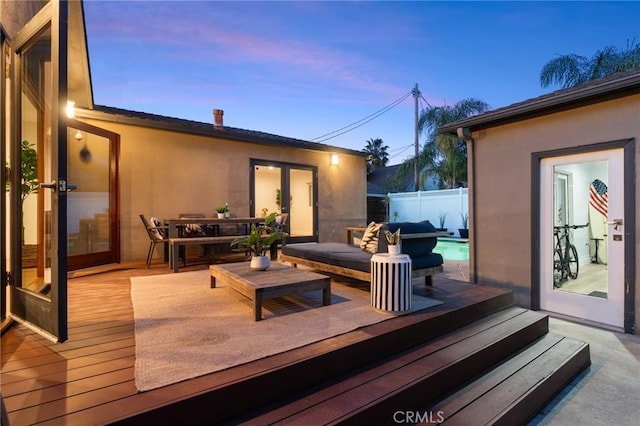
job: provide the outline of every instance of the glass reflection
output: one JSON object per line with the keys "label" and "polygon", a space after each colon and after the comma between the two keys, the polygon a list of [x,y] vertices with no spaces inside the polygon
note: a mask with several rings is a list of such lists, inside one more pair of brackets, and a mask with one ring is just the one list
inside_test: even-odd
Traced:
{"label": "glass reflection", "polygon": [[607,219],[606,204],[606,181],[608,172],[606,161],[595,161],[554,166],[554,182],[553,285],[555,290],[568,292],[595,297],[608,298],[608,286],[606,270],[606,223]]}

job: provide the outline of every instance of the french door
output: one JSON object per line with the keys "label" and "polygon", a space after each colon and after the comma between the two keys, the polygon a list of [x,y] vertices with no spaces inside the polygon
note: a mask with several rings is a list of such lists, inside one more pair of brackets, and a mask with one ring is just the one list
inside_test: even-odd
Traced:
{"label": "french door", "polygon": [[317,171],[315,167],[262,160],[251,160],[251,215],[259,217],[274,212],[284,213],[287,217],[284,229],[289,235],[287,242],[302,242],[317,241]]}
{"label": "french door", "polygon": [[10,291],[10,316],[55,341],[67,340],[66,233],[67,185],[67,121],[63,110],[67,99],[67,1],[47,3],[16,35],[10,44],[13,52],[11,67],[11,101],[9,126],[9,208],[7,221],[10,225],[9,247]]}
{"label": "french door", "polygon": [[67,160],[69,181],[76,184],[76,188],[67,195],[67,255],[67,270],[73,270],[112,263],[120,262],[118,174],[119,135],[115,133],[75,120],[69,120],[67,134]]}
{"label": "french door", "polygon": [[629,167],[629,161],[625,162],[625,147],[585,152],[579,152],[542,158],[540,164],[540,309],[628,330],[630,319],[625,317],[625,307],[633,301],[626,281],[634,279],[630,277],[633,261],[633,238],[630,232],[634,218],[627,203],[633,203],[633,199],[624,199],[631,194],[630,179],[625,179],[625,167]]}

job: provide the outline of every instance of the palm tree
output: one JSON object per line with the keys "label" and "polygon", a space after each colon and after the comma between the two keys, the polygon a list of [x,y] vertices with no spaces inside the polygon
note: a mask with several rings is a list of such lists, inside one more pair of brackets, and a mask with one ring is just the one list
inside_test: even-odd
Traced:
{"label": "palm tree", "polygon": [[389,160],[388,149],[389,147],[385,145],[382,139],[378,138],[374,139],[372,138],[367,141],[367,145],[363,151],[369,155],[371,159],[367,164],[367,172],[369,173],[378,168],[385,167]]}
{"label": "palm tree", "polygon": [[455,188],[459,182],[467,180],[467,159],[466,142],[450,135],[437,134],[438,129],[446,124],[472,116],[486,111],[489,107],[487,103],[479,99],[473,98],[466,98],[451,106],[447,105],[436,107],[429,107],[421,112],[418,123],[418,128],[421,133],[426,133],[427,141],[417,158],[410,159],[402,163],[397,174],[397,179],[404,180],[414,169],[417,160],[420,172],[419,180],[420,184],[418,189],[423,189],[425,178],[433,174],[438,177],[440,189]]}
{"label": "palm tree", "polygon": [[589,59],[583,56],[572,54],[561,55],[544,65],[540,74],[540,81],[541,87],[547,87],[553,84],[557,84],[564,88],[569,88],[593,80],[605,77],[614,73],[640,67],[640,45],[633,41],[627,49],[621,51],[612,46],[608,46],[598,51]]}

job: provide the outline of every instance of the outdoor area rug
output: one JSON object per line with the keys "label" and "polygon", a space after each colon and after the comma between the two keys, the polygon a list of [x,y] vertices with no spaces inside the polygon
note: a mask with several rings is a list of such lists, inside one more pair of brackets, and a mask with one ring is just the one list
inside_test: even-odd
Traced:
{"label": "outdoor area rug", "polygon": [[[131,292],[135,323],[136,358],[135,363],[135,380],[138,391],[145,391],[221,370],[289,350],[392,318],[400,314],[382,312],[371,307],[369,291],[332,282],[332,305],[322,306],[322,291],[314,291],[293,296],[265,301],[263,305],[263,321],[253,321],[252,302],[218,280],[216,289],[210,288],[209,270],[131,278]],[[443,303],[432,299],[414,295],[412,301],[412,311],[422,310]]]}

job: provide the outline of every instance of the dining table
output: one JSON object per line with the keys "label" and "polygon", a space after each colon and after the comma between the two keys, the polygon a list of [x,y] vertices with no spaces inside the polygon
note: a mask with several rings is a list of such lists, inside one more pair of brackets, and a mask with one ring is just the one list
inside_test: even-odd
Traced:
{"label": "dining table", "polygon": [[168,238],[177,238],[182,236],[180,230],[189,225],[195,224],[212,226],[217,230],[217,226],[226,224],[237,225],[244,225],[245,229],[245,234],[249,234],[249,229],[252,224],[259,224],[264,223],[265,218],[261,217],[232,217],[228,218],[208,217],[194,217],[190,218],[184,217],[179,218],[169,218],[164,221],[168,226]]}

